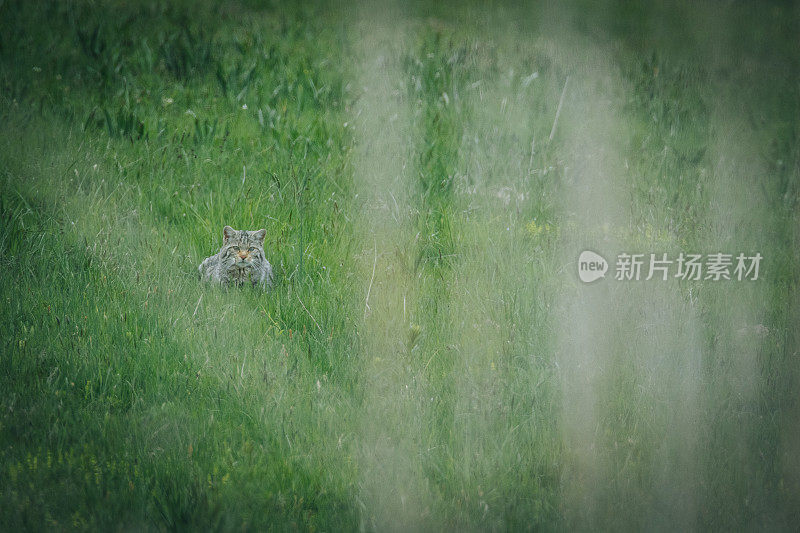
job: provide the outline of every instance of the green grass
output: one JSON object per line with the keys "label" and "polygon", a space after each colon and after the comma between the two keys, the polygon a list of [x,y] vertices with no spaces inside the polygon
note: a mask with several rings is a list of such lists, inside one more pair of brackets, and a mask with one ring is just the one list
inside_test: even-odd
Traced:
{"label": "green grass", "polygon": [[[10,2],[0,8],[0,529],[336,530],[795,529],[800,521],[799,206],[800,72],[797,6],[775,2],[760,10],[736,3],[722,16],[714,4],[679,5],[465,3],[388,5],[137,2]],[[619,252],[761,253],[765,259],[757,282],[602,282],[582,286],[574,272],[577,254],[588,247],[611,259]],[[196,266],[219,247],[224,224],[243,229],[267,228],[267,254],[278,277],[272,291],[227,290],[198,283]]]}

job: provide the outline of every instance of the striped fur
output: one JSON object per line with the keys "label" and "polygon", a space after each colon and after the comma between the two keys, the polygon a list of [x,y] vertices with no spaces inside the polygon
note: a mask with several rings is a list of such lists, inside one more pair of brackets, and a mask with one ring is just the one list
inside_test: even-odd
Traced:
{"label": "striped fur", "polygon": [[272,282],[272,268],[265,256],[264,249],[265,229],[254,231],[238,231],[226,225],[223,230],[223,245],[219,253],[205,259],[198,267],[201,279],[205,281],[215,282],[227,285],[243,285],[247,282],[253,286],[270,286]]}

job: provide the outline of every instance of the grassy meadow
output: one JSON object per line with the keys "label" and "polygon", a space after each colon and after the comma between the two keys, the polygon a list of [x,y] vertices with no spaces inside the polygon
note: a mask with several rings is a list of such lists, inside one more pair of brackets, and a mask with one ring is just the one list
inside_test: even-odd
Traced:
{"label": "grassy meadow", "polygon": [[[114,2],[0,1],[0,530],[796,530],[800,522],[800,10],[794,3],[472,2]],[[616,281],[612,265],[604,280],[584,285],[577,277],[577,256],[587,248],[612,261],[620,253],[762,253],[759,280]],[[196,265],[219,249],[225,224],[238,229],[268,229],[265,248],[277,278],[269,291],[201,285]]]}

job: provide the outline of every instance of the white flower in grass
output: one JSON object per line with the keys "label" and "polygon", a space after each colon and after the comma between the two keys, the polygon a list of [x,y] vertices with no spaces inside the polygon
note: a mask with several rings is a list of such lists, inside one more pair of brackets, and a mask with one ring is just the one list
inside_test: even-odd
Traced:
{"label": "white flower in grass", "polygon": [[539,77],[539,75],[538,71],[536,71],[524,78],[523,77],[522,84],[523,87],[527,87],[531,82]]}

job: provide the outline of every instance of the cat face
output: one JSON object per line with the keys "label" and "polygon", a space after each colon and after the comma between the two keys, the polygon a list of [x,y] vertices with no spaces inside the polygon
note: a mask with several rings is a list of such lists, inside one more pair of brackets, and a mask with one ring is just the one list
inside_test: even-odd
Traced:
{"label": "cat face", "polygon": [[262,229],[255,231],[239,231],[235,230],[229,226],[225,226],[223,230],[224,239],[222,248],[220,252],[220,256],[223,263],[228,269],[243,268],[252,268],[258,265],[264,261],[264,252],[263,248],[266,230]]}

